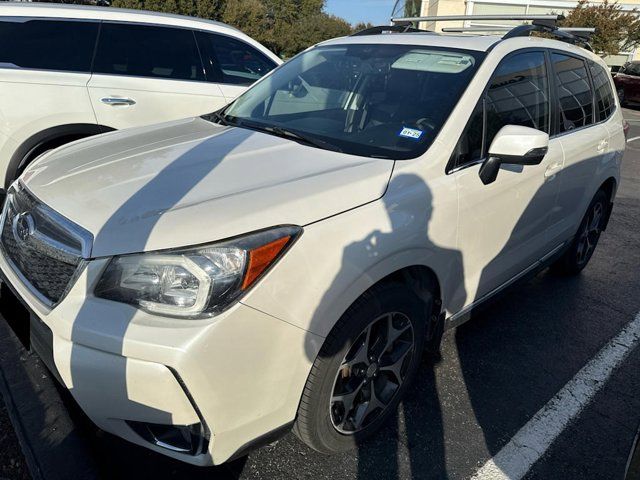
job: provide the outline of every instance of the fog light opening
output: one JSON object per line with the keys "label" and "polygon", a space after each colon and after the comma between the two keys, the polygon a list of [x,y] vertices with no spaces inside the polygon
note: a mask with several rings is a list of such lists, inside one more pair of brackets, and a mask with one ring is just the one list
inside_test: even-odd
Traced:
{"label": "fog light opening", "polygon": [[207,442],[205,431],[200,423],[189,425],[169,425],[132,421],[127,421],[127,424],[139,435],[145,440],[157,446],[174,452],[192,455],[196,455],[203,452],[207,446]]}

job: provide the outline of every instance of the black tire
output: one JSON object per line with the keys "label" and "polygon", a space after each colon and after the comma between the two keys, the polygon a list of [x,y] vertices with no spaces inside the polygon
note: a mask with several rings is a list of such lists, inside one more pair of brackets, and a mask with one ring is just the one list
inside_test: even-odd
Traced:
{"label": "black tire", "polygon": [[[396,410],[419,367],[425,344],[427,323],[431,315],[433,302],[431,297],[423,300],[405,286],[398,284],[387,284],[372,289],[355,302],[332,329],[312,367],[300,403],[294,429],[297,436],[310,447],[322,453],[331,454],[351,449],[373,434]],[[369,405],[374,400],[383,399],[385,392],[393,391],[388,397],[383,407],[364,414],[361,429],[348,432],[348,425],[354,426],[356,422],[347,419],[356,417],[357,408],[344,412],[346,403],[332,401],[339,383],[358,382],[363,379],[352,404],[358,406],[358,398],[366,398],[368,381]],[[356,350],[358,354],[349,362],[355,362],[363,352],[369,359],[369,363],[361,363],[347,366],[347,354],[351,355]],[[410,329],[412,346],[406,348],[408,335],[402,338],[394,336],[402,329],[404,336]],[[398,369],[399,376],[389,371],[383,364],[393,362]],[[385,329],[384,325],[393,325],[387,330],[386,337],[378,335]],[[367,339],[372,339],[377,335],[374,346],[367,346]],[[401,361],[391,360],[394,355],[398,358],[406,355]],[[377,352],[382,348],[386,349],[378,357]],[[389,338],[399,338],[393,342],[389,345]],[[409,349],[403,354],[401,348]],[[411,329],[405,327],[409,321]],[[375,392],[375,398],[371,396],[371,391]],[[371,369],[378,371],[371,375]],[[400,353],[394,354],[396,347]],[[340,417],[340,407],[344,413]],[[392,390],[394,383],[399,384]],[[341,418],[343,423],[337,424]]]}
{"label": "black tire", "polygon": [[552,268],[555,272],[566,275],[577,275],[587,266],[596,248],[610,207],[608,195],[603,190],[599,190],[594,197],[587,210],[584,216],[577,233],[567,251],[553,264]]}

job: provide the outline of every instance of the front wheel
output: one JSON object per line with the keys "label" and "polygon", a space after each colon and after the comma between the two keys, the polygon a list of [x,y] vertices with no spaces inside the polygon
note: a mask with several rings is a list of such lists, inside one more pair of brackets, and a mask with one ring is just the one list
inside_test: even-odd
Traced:
{"label": "front wheel", "polygon": [[586,266],[590,260],[596,248],[605,222],[607,210],[609,206],[608,196],[601,189],[595,195],[582,221],[577,234],[568,250],[563,255],[553,266],[553,269],[561,273],[571,275],[575,275],[581,272]]}
{"label": "front wheel", "polygon": [[312,448],[320,452],[330,454],[350,449],[372,434],[393,414],[417,371],[424,348],[426,335],[426,322],[430,315],[432,304],[431,299],[420,299],[405,286],[394,284],[388,284],[368,292],[351,306],[332,330],[314,363],[302,397],[294,430],[298,437]]}

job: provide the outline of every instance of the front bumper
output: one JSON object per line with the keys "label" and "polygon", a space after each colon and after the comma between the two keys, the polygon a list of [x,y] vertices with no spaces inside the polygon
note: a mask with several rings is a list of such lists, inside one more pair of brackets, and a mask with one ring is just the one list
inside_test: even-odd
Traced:
{"label": "front bumper", "polygon": [[[23,285],[0,254],[0,269],[16,294],[51,333],[51,357],[60,379],[92,421],[104,430],[161,453],[195,465],[220,464],[241,452],[254,442],[289,424],[295,419],[298,403],[311,366],[322,343],[322,338],[240,303],[212,320],[181,320],[154,316],[127,305],[96,298],[91,292],[108,260],[91,261],[62,302],[50,311]],[[205,450],[194,454],[178,452],[152,443],[136,432],[130,425],[137,422],[165,425],[202,425],[208,436]]]}

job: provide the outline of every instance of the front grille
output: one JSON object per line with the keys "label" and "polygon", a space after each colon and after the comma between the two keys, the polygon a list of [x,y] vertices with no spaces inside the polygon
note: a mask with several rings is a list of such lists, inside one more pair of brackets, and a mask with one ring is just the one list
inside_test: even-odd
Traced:
{"label": "front grille", "polygon": [[83,245],[81,229],[40,203],[23,187],[18,187],[9,190],[5,207],[1,238],[3,251],[16,273],[20,274],[29,288],[50,304],[56,304],[63,298],[82,260]]}

